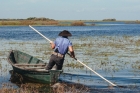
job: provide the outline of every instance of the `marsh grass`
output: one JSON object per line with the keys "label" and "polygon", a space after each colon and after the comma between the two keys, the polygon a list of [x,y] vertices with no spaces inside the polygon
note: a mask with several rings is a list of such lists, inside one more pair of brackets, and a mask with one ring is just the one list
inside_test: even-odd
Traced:
{"label": "marsh grass", "polygon": [[66,67],[79,68],[84,68],[84,66],[80,64],[76,63],[69,63],[65,65]]}
{"label": "marsh grass", "polygon": [[19,85],[19,88],[14,88],[12,84],[7,83],[6,85],[6,83],[1,85],[4,86],[0,89],[0,93],[52,93],[51,90],[50,85],[39,84],[29,83]]}
{"label": "marsh grass", "polygon": [[4,56],[5,55],[5,51],[0,51],[0,56]]}
{"label": "marsh grass", "polygon": [[134,52],[132,53],[139,54],[140,53],[140,49],[137,48],[130,51]]}
{"label": "marsh grass", "polygon": [[[82,37],[75,41],[75,39],[73,43],[76,54],[76,57],[81,59],[85,62],[87,62],[92,63],[89,61],[94,61],[94,63],[97,63],[104,60],[108,61],[112,60],[109,58],[118,55],[119,58],[123,58],[124,57],[128,58],[129,57],[133,57],[133,56],[121,54],[121,52],[124,52],[126,54],[128,53],[139,54],[139,49],[140,51],[139,44],[140,46],[140,41],[139,39],[135,39],[129,36],[118,37],[106,36],[101,36],[99,37]],[[52,52],[52,51],[46,42],[33,42],[27,41],[29,42],[9,42],[9,44],[13,50],[15,48],[17,49],[25,51],[23,52],[28,52],[30,54],[35,54],[34,56],[39,58],[43,60],[46,60],[46,58],[49,58]],[[65,64],[66,66],[71,67],[79,68],[83,67],[83,66],[71,62],[70,57],[65,58],[68,60],[68,65],[66,62]],[[4,55],[1,51],[0,54],[0,55]],[[14,47],[12,46],[21,46],[19,47]],[[100,65],[102,66],[102,64],[97,64]],[[135,44],[135,48],[134,46]],[[120,59],[119,61],[121,61]]]}
{"label": "marsh grass", "polygon": [[98,53],[97,56],[101,56],[104,57],[102,56],[106,57],[115,55],[115,53],[111,52],[100,52],[102,53]]}
{"label": "marsh grass", "polygon": [[59,83],[55,84],[51,87],[53,87],[53,93],[89,93],[89,88],[81,84],[74,84],[62,83]]}
{"label": "marsh grass", "polygon": [[18,88],[14,88],[12,84],[7,83],[3,83],[5,84],[2,84],[2,88],[0,89],[0,93],[89,93],[89,88],[81,84],[74,84],[62,83],[58,83],[53,85],[45,84],[39,84],[29,83],[17,85],[20,87]]}
{"label": "marsh grass", "polygon": [[2,64],[0,62],[0,70],[2,68]]}
{"label": "marsh grass", "polygon": [[140,70],[140,61],[139,60],[135,62],[134,63],[133,65],[132,63],[132,68]]}
{"label": "marsh grass", "polygon": [[[140,68],[140,61],[139,63],[140,57],[139,59],[140,51],[140,41],[139,37],[121,36],[123,37],[103,36],[96,36],[94,37],[83,37],[76,40],[74,39],[72,39],[76,56],[76,58],[81,59],[79,60],[83,62],[94,70],[99,70],[104,71],[108,74],[112,75],[113,78],[113,72],[116,72],[127,68],[130,67],[135,70],[139,70]],[[46,62],[48,62],[50,56],[52,51],[47,43],[43,41],[18,41],[9,41],[7,44],[7,42],[2,45],[6,45],[3,47],[1,47],[0,56],[1,56],[0,63],[1,74],[4,75],[1,73],[5,73],[10,69],[4,64],[5,62],[6,61],[2,61],[11,49],[16,49],[24,52],[34,56]],[[34,92],[35,93],[39,93],[38,90],[35,89],[38,89],[34,87],[30,87],[29,85],[22,85],[21,87],[17,89],[11,88],[11,89],[4,87],[0,90],[0,93],[15,93],[20,91],[20,93],[30,93]],[[83,69],[85,70],[85,67],[82,65],[78,63],[73,60],[68,56],[66,56],[64,65],[64,71],[72,72],[72,70],[79,69],[84,72]],[[61,84],[64,85],[61,90],[65,91],[64,88],[68,86],[69,86],[69,85]],[[70,88],[71,89],[75,90],[76,88],[74,89],[72,85],[70,85]],[[82,91],[84,91],[84,88],[81,87]],[[65,68],[67,67],[70,69],[66,70]],[[34,88],[36,91],[33,91]],[[59,91],[59,90],[60,89],[56,90]],[[57,93],[62,93],[60,92],[59,92]],[[89,71],[88,69],[87,72]]]}
{"label": "marsh grass", "polygon": [[[82,57],[78,57],[86,61],[93,61],[98,67],[107,69],[107,68],[114,71],[119,71],[120,68],[120,70],[124,67],[121,67],[127,65],[131,65],[132,67],[132,63],[127,61],[127,58],[129,61],[129,59],[137,57],[138,53],[139,55],[140,46],[139,48],[140,42],[140,40],[139,39],[135,39],[135,37],[127,36],[120,37],[104,36],[99,37],[101,38],[95,37],[86,37],[80,38],[74,46],[74,49],[81,52],[77,53],[77,55],[83,56]],[[111,63],[113,67],[108,66],[108,61],[112,61],[112,63]],[[73,64],[72,64],[68,66],[77,67],[77,65]],[[114,63],[115,61],[121,63],[119,64],[114,65]],[[117,57],[119,58],[118,60],[114,59],[113,58],[113,57]],[[120,59],[126,58],[126,61]],[[101,62],[102,60],[102,63],[100,64],[97,63]],[[87,57],[91,60],[86,59]],[[134,62],[135,64],[140,65],[138,64]],[[89,63],[88,65],[90,65]]]}
{"label": "marsh grass", "polygon": [[136,41],[135,40],[135,45],[138,46],[140,46],[140,39]]}

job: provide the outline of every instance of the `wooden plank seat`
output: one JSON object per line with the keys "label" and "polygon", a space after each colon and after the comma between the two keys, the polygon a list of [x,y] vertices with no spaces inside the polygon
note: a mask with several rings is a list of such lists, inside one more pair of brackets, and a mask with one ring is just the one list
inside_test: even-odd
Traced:
{"label": "wooden plank seat", "polygon": [[16,64],[18,63],[14,64],[16,66],[45,66],[47,64]]}

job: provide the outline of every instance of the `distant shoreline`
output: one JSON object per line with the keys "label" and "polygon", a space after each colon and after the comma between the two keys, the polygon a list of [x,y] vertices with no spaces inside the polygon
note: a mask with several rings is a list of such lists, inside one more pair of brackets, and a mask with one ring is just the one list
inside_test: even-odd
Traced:
{"label": "distant shoreline", "polygon": [[[127,24],[131,24],[135,23],[136,24],[140,24],[140,21],[138,20],[117,20],[113,21],[115,20],[111,21],[110,19],[103,20],[105,21],[101,20],[57,20],[49,19],[45,20],[39,19],[41,20],[35,20],[21,19],[0,19],[0,26],[26,26],[30,25],[41,26],[93,26],[95,25],[94,22],[123,22]],[[93,24],[89,25],[85,25],[86,22],[93,22]]]}

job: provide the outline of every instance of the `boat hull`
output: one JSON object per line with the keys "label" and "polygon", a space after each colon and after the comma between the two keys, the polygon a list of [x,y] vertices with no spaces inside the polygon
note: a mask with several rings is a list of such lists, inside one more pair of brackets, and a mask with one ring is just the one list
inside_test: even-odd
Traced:
{"label": "boat hull", "polygon": [[[44,69],[46,64],[42,61],[32,56],[27,54],[20,51],[14,50],[12,50],[9,55],[8,58],[10,64],[12,65],[13,69],[13,73],[14,73],[18,74],[21,78],[22,81],[27,81],[25,80],[37,83],[56,83],[58,81],[59,77],[62,72],[62,70],[50,70],[48,71]],[[24,62],[25,60],[25,64]],[[32,59],[34,60],[31,60]]]}

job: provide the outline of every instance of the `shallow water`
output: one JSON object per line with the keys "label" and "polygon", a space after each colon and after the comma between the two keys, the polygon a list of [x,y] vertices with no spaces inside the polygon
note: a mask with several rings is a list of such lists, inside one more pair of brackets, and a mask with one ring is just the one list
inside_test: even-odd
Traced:
{"label": "shallow water", "polygon": [[[64,29],[70,30],[74,37],[69,37],[73,43],[75,51],[76,57],[108,80],[116,84],[117,85],[126,86],[126,88],[120,88],[114,87],[110,89],[110,84],[96,75],[92,72],[73,59],[72,59],[67,55],[65,59],[64,67],[63,68],[64,74],[61,75],[60,80],[71,83],[78,83],[83,84],[91,88],[92,91],[99,93],[103,91],[108,92],[116,92],[114,93],[123,92],[127,92],[131,93],[140,91],[140,79],[139,81],[140,75],[139,71],[140,69],[140,56],[139,58],[140,52],[140,28],[139,24],[133,24],[111,23],[105,24],[100,26],[86,27],[61,27],[53,26],[47,27],[43,26],[39,27],[34,27],[39,31],[46,36],[52,40],[56,37],[58,33]],[[1,44],[0,51],[0,83],[10,83],[10,76],[9,72],[12,68],[8,63],[7,59],[8,53],[11,49],[17,49],[32,55],[44,61],[44,62],[48,62],[50,55],[52,51],[49,46],[49,42],[45,40],[30,28],[26,26],[20,27],[0,27],[0,40]]]}

